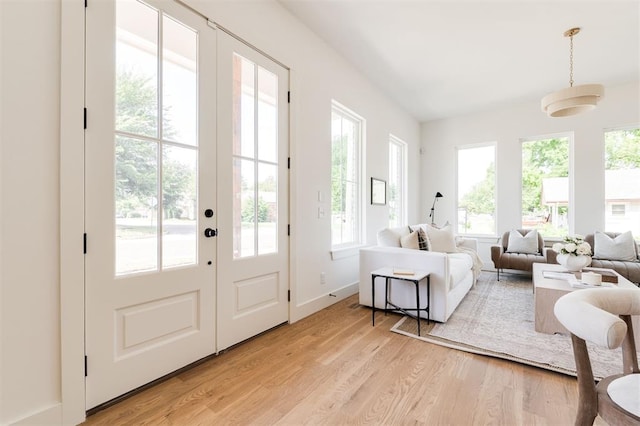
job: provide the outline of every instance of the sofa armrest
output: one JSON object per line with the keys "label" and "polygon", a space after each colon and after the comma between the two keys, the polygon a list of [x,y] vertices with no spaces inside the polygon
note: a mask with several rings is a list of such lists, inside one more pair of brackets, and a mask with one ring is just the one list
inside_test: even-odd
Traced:
{"label": "sofa armrest", "polygon": [[501,245],[493,245],[495,246],[491,246],[491,258],[496,268],[499,268],[500,262],[500,257],[502,256],[504,249]]}
{"label": "sofa armrest", "polygon": [[546,262],[549,264],[557,264],[557,254],[553,249],[549,248],[544,248],[544,253],[546,258]]}
{"label": "sofa armrest", "polygon": [[458,247],[462,247],[474,250],[477,254],[478,248],[478,240],[474,238],[462,237],[457,237],[456,240],[456,246]]}

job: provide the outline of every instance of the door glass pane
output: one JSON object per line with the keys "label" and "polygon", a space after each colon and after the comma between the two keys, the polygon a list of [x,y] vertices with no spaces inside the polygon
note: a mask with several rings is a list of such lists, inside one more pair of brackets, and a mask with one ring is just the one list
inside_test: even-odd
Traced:
{"label": "door glass pane", "polygon": [[277,252],[277,219],[278,215],[277,190],[278,185],[277,176],[277,166],[270,164],[259,163],[258,168],[258,209],[257,213],[258,223],[258,255]]}
{"label": "door glass pane", "polygon": [[258,158],[263,161],[277,162],[277,126],[278,122],[277,109],[277,99],[278,83],[276,75],[258,66],[258,87],[259,91],[258,98]]}
{"label": "door glass pane", "polygon": [[152,137],[157,137],[158,131],[158,74],[157,70],[158,44],[158,12],[144,4],[134,1],[118,1],[116,8],[116,119],[116,130]]}
{"label": "door glass pane", "polygon": [[234,258],[246,257],[255,255],[255,229],[257,213],[255,183],[255,162],[250,160],[233,159],[233,196],[234,204],[233,209],[234,225]]}
{"label": "door glass pane", "polygon": [[116,232],[116,275],[140,271],[157,270],[157,243],[158,225],[157,221],[158,189],[157,143],[152,142],[116,136],[115,145],[115,210]]}
{"label": "door glass pane", "polygon": [[163,197],[163,220],[162,225],[163,267],[183,266],[196,263],[197,255],[197,207],[196,188],[197,166],[197,151],[193,149],[171,146],[164,146],[163,151],[162,177]]}
{"label": "door glass pane", "polygon": [[234,133],[233,150],[233,154],[254,159],[255,150],[255,64],[252,62],[234,53],[233,64],[233,106],[234,110],[233,119]]}
{"label": "door glass pane", "polygon": [[168,17],[163,16],[163,106],[162,110],[163,118],[163,139],[167,139],[190,145],[197,145],[197,103],[196,62],[197,36],[196,32]]}

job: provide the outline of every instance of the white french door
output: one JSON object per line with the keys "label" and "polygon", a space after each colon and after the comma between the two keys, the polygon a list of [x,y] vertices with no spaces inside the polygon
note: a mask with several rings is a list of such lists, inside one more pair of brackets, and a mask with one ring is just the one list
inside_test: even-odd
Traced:
{"label": "white french door", "polygon": [[218,259],[218,351],[223,349],[287,321],[289,317],[288,300],[289,279],[288,268],[289,251],[288,230],[288,155],[289,143],[288,120],[288,70],[224,32],[218,31],[218,198],[219,214]]}
{"label": "white french door", "polygon": [[85,135],[86,203],[86,349],[88,372],[86,380],[86,407],[91,408],[199,359],[215,352],[216,238],[208,238],[217,227],[216,196],[215,58],[216,54],[216,31],[208,26],[206,20],[173,1],[104,0],[91,2],[87,10],[86,92],[87,126]]}

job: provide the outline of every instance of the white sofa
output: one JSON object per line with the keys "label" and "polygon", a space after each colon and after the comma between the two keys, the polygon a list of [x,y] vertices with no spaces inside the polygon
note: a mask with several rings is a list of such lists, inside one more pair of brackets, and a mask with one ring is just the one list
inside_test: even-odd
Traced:
{"label": "white sofa", "polygon": [[[360,265],[359,304],[372,307],[372,281],[371,272],[382,267],[394,267],[430,271],[430,319],[440,322],[446,322],[460,302],[475,283],[479,267],[474,268],[475,259],[468,253],[470,248],[477,253],[477,240],[466,238],[456,238],[456,245],[467,252],[446,253],[405,248],[400,247],[400,238],[410,233],[409,227],[387,228],[378,232],[378,245],[360,249]],[[404,281],[396,281],[391,285],[390,298],[396,305],[406,307],[415,306],[415,284]],[[378,278],[376,282],[376,294],[375,307],[384,308],[384,279]],[[426,286],[420,286],[420,301],[426,300]],[[426,225],[414,225],[412,229]],[[426,317],[426,313],[421,312],[421,317]]]}

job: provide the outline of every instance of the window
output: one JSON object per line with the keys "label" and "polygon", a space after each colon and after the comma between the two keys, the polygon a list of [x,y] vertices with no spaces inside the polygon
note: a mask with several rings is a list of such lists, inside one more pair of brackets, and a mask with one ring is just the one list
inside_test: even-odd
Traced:
{"label": "window", "polygon": [[490,144],[478,145],[457,148],[457,210],[458,214],[457,225],[459,234],[481,234],[495,235],[496,231],[495,220],[495,197],[495,178],[496,174],[495,163],[495,143]]}
{"label": "window", "polygon": [[561,237],[567,235],[570,227],[569,220],[570,199],[569,194],[569,135],[561,135],[551,138],[522,140],[522,228],[527,229],[537,229],[543,237]]}
{"label": "window", "polygon": [[337,248],[358,245],[361,241],[362,182],[361,171],[361,157],[364,120],[338,103],[332,102],[332,164],[331,225],[332,247]]}
{"label": "window", "polygon": [[610,130],[605,132],[605,230],[612,232],[622,232],[630,230],[636,239],[640,239],[640,128]]}
{"label": "window", "polygon": [[407,148],[407,144],[394,136],[390,134],[389,147],[389,227],[398,227],[406,224],[407,220],[406,213],[407,210],[406,205],[406,162],[407,158],[406,154]]}

